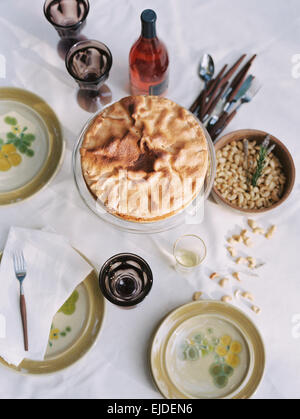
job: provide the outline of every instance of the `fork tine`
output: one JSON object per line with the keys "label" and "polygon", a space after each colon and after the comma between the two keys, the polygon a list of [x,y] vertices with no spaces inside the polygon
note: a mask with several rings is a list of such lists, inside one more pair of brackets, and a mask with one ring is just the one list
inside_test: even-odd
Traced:
{"label": "fork tine", "polygon": [[262,86],[260,82],[256,79],[254,79],[250,88],[249,91],[251,97],[254,97],[258,92],[261,88]]}
{"label": "fork tine", "polygon": [[16,272],[24,272],[25,270],[25,261],[24,256],[22,251],[15,251],[13,255],[14,267]]}
{"label": "fork tine", "polygon": [[21,262],[21,257],[19,252],[18,255],[18,268],[20,273],[22,271]]}
{"label": "fork tine", "polygon": [[25,264],[25,260],[24,256],[23,251],[20,252],[21,264],[22,265],[21,268],[23,272],[24,272],[26,268]]}
{"label": "fork tine", "polygon": [[13,255],[13,259],[14,267],[15,271],[17,271],[17,257],[15,251]]}
{"label": "fork tine", "polygon": [[23,270],[22,261],[22,254],[20,250],[19,253],[19,267],[21,272]]}

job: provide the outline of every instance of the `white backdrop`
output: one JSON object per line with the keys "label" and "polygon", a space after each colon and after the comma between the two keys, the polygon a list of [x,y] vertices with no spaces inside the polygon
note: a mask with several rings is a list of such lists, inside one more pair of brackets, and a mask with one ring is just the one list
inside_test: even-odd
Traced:
{"label": "white backdrop", "polygon": [[[216,285],[208,279],[207,274],[228,265],[224,238],[245,224],[245,219],[224,210],[212,202],[207,203],[204,223],[199,226],[183,226],[175,231],[144,237],[121,233],[106,225],[89,212],[80,199],[74,185],[71,169],[71,153],[79,131],[90,115],[78,107],[75,98],[76,88],[56,50],[58,35],[42,15],[43,0],[0,0],[0,53],[6,59],[6,79],[1,68],[0,85],[26,88],[43,97],[57,113],[63,126],[67,149],[63,167],[51,185],[29,201],[10,208],[0,208],[0,246],[4,245],[9,225],[26,226],[36,228],[48,226],[65,235],[99,267],[110,256],[120,251],[136,252],[147,259],[154,271],[154,287],[148,299],[136,310],[124,311],[108,303],[104,329],[96,346],[85,358],[69,370],[48,377],[23,377],[2,368],[0,376],[0,397],[50,397],[145,398],[160,397],[151,380],[147,364],[147,350],[154,327],[165,314],[179,305],[190,301],[195,290],[204,290],[212,298],[219,298],[222,294]],[[128,94],[128,55],[130,47],[140,32],[139,15],[144,8],[152,7],[158,13],[158,34],[165,42],[169,50],[171,62],[171,78],[169,97],[188,108],[202,86],[195,71],[203,51],[211,53],[219,67],[226,62],[231,62],[242,53],[257,53],[258,57],[252,69],[263,84],[263,88],[252,104],[243,107],[228,129],[253,128],[266,130],[285,142],[294,157],[297,169],[300,161],[299,124],[300,72],[293,60],[299,59],[300,19],[299,0],[141,0],[91,0],[91,9],[84,35],[102,41],[111,48],[114,60],[109,82],[115,100]],[[298,177],[293,196],[278,212],[259,218],[260,223],[265,227],[273,223],[278,224],[278,232],[271,242],[259,239],[253,252],[267,262],[259,279],[246,279],[241,286],[255,294],[257,303],[263,310],[258,317],[241,305],[258,326],[264,338],[267,351],[267,365],[265,377],[255,396],[259,398],[300,397],[300,338],[297,327],[297,316],[300,312],[300,259],[299,255],[300,219],[300,187]],[[187,280],[174,271],[169,253],[176,238],[181,234],[192,231],[203,237],[208,246],[208,257],[202,272]]]}

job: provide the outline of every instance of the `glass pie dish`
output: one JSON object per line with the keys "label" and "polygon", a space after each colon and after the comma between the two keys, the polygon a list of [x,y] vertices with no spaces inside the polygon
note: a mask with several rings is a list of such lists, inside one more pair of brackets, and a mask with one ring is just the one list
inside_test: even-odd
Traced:
{"label": "glass pie dish", "polygon": [[80,150],[87,131],[97,116],[106,108],[104,108],[90,118],[83,128],[75,145],[72,158],[73,172],[76,186],[82,199],[90,210],[102,220],[121,230],[133,233],[150,234],[161,232],[175,228],[183,223],[198,224],[202,222],[203,218],[203,204],[210,194],[213,186],[216,169],[216,160],[214,146],[209,134],[199,120],[195,117],[203,129],[206,139],[208,147],[208,155],[209,163],[207,172],[202,189],[194,200],[187,206],[180,211],[173,215],[161,220],[149,222],[138,222],[126,220],[110,212],[103,203],[96,199],[87,187],[82,171]]}

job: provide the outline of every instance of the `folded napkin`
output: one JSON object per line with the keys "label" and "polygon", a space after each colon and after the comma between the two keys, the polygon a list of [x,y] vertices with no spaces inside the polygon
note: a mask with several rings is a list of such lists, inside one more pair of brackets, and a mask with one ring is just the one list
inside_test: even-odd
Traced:
{"label": "folded napkin", "polygon": [[[56,234],[38,230],[34,230],[12,227],[9,232],[0,267],[0,356],[10,364],[18,366],[25,357],[34,360],[43,360],[47,349],[49,335],[53,317],[79,284],[88,276],[92,268],[71,246],[64,237]],[[15,276],[12,253],[17,250],[22,250],[26,261],[27,275],[23,283],[27,309],[29,352],[24,352],[24,344],[22,322],[20,312],[19,283]]]}

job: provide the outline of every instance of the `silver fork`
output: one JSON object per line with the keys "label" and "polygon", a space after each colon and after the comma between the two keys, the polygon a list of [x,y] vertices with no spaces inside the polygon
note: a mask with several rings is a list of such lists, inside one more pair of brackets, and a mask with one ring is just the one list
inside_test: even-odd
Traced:
{"label": "silver fork", "polygon": [[240,109],[243,104],[251,102],[251,101],[259,91],[260,90],[262,86],[260,82],[256,79],[254,79],[249,89],[244,96],[240,99],[240,103],[236,106],[235,110],[236,112]]}
{"label": "silver fork", "polygon": [[[216,139],[223,131],[226,127],[228,123],[229,122],[230,122],[237,113],[244,103],[245,104],[251,102],[251,101],[259,91],[260,90],[262,86],[260,82],[256,79],[254,79],[250,87],[243,97],[240,98],[239,102],[233,111],[229,114],[227,112],[223,113],[225,117],[224,120],[217,121],[213,127],[213,129],[209,132],[212,137],[212,139]],[[218,123],[220,122],[221,124]]]}
{"label": "silver fork", "polygon": [[20,308],[22,320],[24,339],[24,347],[25,351],[28,351],[28,335],[27,320],[26,303],[24,294],[23,283],[26,277],[27,271],[26,273],[26,268],[24,256],[22,251],[18,252],[15,252],[13,256],[14,268],[16,277],[20,284]]}

